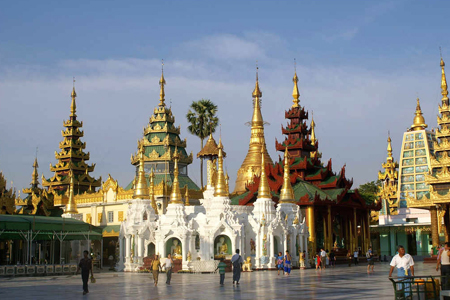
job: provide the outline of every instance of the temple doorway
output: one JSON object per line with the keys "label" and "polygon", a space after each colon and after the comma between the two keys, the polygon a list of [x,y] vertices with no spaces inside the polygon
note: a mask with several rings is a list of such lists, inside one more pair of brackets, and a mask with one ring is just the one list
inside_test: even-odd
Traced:
{"label": "temple doorway", "polygon": [[155,244],[151,242],[151,243],[148,244],[147,249],[147,257],[153,257],[155,254]]}
{"label": "temple doorway", "polygon": [[183,252],[182,246],[183,246],[181,242],[178,238],[171,238],[167,240],[166,245],[166,258],[168,254],[171,254],[173,258],[173,259],[177,259],[181,260],[182,258],[182,250]]}
{"label": "temple doorway", "polygon": [[276,236],[274,236],[273,238],[274,244],[273,242],[273,247],[275,256],[278,256],[279,249],[281,249],[281,247],[279,247],[279,243],[280,239]]}
{"label": "temple doorway", "polygon": [[214,243],[214,258],[217,259],[223,258],[227,259],[231,259],[232,253],[232,247],[231,240],[228,236],[224,235],[220,235],[215,238]]}

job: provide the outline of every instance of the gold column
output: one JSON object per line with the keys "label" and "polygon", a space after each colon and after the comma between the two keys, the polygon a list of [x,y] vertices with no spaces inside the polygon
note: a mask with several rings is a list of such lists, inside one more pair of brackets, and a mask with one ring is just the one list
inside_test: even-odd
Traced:
{"label": "gold column", "polygon": [[316,239],[315,228],[314,211],[314,207],[312,206],[307,206],[306,210],[307,224],[309,233],[309,237],[308,241],[312,243],[313,247],[312,247],[314,254],[316,251]]}
{"label": "gold column", "polygon": [[354,249],[351,250],[355,251],[353,250],[359,247],[358,246],[359,243],[358,242],[357,225],[357,219],[356,208],[352,209],[354,210],[354,219],[353,223],[354,237]]}
{"label": "gold column", "polygon": [[328,243],[327,247],[330,252],[331,250],[333,241],[332,226],[331,209],[331,205],[328,205],[327,209],[328,211],[327,217],[328,229],[327,231],[328,235]]}
{"label": "gold column", "polygon": [[437,211],[436,206],[432,206],[431,208],[430,206],[431,227],[432,237],[432,243],[433,247],[435,247],[439,245],[439,239],[438,224]]}

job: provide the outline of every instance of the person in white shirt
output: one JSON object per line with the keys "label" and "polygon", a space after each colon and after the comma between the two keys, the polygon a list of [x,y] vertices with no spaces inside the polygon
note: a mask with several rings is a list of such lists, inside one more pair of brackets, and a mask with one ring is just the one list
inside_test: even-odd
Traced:
{"label": "person in white shirt", "polygon": [[449,290],[450,288],[450,281],[449,283],[450,277],[450,243],[446,242],[444,246],[444,249],[440,252],[439,257],[436,268],[436,271],[439,271],[439,266],[441,270],[441,276],[448,276],[445,278],[443,277],[441,281],[442,283],[442,290]]}
{"label": "person in white shirt", "polygon": [[[403,246],[399,245],[397,248],[398,253],[392,259],[390,266],[389,277],[392,277],[392,274],[395,267],[397,267],[397,277],[405,277],[414,276],[414,261],[411,255],[407,254]],[[404,288],[405,292],[405,296],[409,296],[410,284],[400,284],[400,288]]]}
{"label": "person in white shirt", "polygon": [[166,284],[170,285],[172,271],[173,261],[171,257],[171,254],[168,254],[168,256],[165,261],[164,265],[166,272]]}
{"label": "person in white shirt", "polygon": [[233,266],[233,285],[236,281],[236,284],[239,284],[241,269],[242,265],[244,262],[243,258],[241,257],[239,253],[240,253],[239,249],[236,249],[236,254],[233,255],[231,259],[231,262]]}
{"label": "person in white shirt", "polygon": [[358,249],[355,249],[353,256],[354,260],[355,267],[357,264],[358,266],[358,259],[359,253]]}
{"label": "person in white shirt", "polygon": [[321,269],[325,269],[326,265],[326,251],[322,248],[320,253],[321,259]]}

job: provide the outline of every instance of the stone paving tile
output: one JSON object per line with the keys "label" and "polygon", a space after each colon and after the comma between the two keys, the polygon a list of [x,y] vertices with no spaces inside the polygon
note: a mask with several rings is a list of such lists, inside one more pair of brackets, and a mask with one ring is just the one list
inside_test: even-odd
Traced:
{"label": "stone paving tile", "polygon": [[[219,276],[215,274],[173,274],[171,286],[165,285],[165,274],[161,274],[159,286],[154,288],[151,274],[111,273],[96,273],[97,283],[89,285],[90,291],[89,295],[83,296],[80,276],[61,276],[0,278],[0,299],[19,299],[24,300],[33,299],[62,299],[66,300],[77,299],[206,299],[214,300],[227,299],[356,299],[393,299],[393,287],[391,282],[387,279],[389,267],[387,263],[375,265],[376,270],[375,274],[367,274],[365,264],[357,267],[338,266],[334,269],[328,269],[324,271],[308,270],[294,270],[290,276],[277,275],[276,271],[267,271],[247,273],[242,273],[240,286],[232,285],[232,273],[226,273],[225,286],[219,286]],[[419,261],[416,265],[416,275],[437,275],[433,265],[427,265]]]}

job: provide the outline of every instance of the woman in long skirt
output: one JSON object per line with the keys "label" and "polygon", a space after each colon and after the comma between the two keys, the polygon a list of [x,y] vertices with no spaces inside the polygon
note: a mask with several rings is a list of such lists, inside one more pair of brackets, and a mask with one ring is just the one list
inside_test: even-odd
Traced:
{"label": "woman in long skirt", "polygon": [[285,275],[289,275],[291,270],[291,254],[290,256],[289,251],[286,251],[286,254],[284,258],[284,267]]}
{"label": "woman in long skirt", "polygon": [[277,263],[278,275],[280,275],[280,271],[283,271],[283,263],[284,259],[282,253],[283,252],[279,252],[277,258]]}

